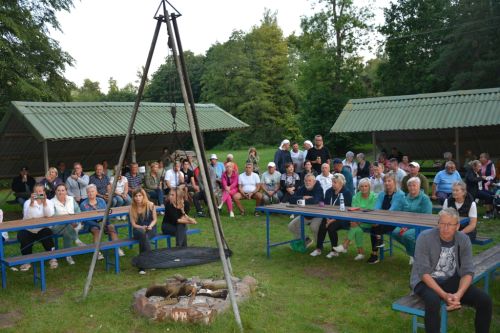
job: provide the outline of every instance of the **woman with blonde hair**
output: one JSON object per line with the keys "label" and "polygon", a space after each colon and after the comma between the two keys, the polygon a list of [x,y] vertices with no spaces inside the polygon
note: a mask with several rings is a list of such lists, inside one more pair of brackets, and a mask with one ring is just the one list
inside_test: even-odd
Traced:
{"label": "woman with blonde hair", "polygon": [[[153,203],[148,198],[146,192],[141,188],[134,190],[132,196],[132,202],[129,213],[129,219],[133,229],[133,238],[139,241],[139,249],[140,253],[148,251],[151,251],[150,239],[156,235],[157,214]],[[139,274],[145,274],[145,270],[139,267]]]}
{"label": "woman with blonde hair", "polygon": [[259,169],[259,157],[257,151],[255,147],[250,147],[248,151],[248,155],[246,163],[252,163],[253,165],[253,172],[260,174]]}
{"label": "woman with blonde hair", "polygon": [[186,212],[188,208],[188,204],[185,198],[185,192],[181,189],[178,188],[169,192],[169,199],[165,206],[165,216],[164,216],[161,229],[163,234],[177,237],[176,238],[176,247],[187,247],[187,224],[197,224],[196,220],[188,216]]}
{"label": "woman with blonde hair", "polygon": [[47,199],[51,199],[55,197],[55,191],[56,187],[60,184],[63,184],[63,182],[58,176],[58,170],[54,167],[50,167],[47,172],[44,179],[42,179],[41,184],[43,184]]}

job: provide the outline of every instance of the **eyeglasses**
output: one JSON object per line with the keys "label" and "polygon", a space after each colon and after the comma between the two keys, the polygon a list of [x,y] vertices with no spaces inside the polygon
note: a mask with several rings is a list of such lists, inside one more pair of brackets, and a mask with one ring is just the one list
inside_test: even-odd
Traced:
{"label": "eyeglasses", "polygon": [[439,223],[439,227],[440,226],[445,229],[448,228],[452,228],[458,225],[458,223]]}

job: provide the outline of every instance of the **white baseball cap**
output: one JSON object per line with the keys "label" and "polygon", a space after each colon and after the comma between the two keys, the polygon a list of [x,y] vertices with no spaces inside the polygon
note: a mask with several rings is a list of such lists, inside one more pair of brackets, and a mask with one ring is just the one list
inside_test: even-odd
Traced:
{"label": "white baseball cap", "polygon": [[412,161],[414,162],[409,163],[410,166],[414,166],[415,167],[420,168],[420,167],[419,163]]}
{"label": "white baseball cap", "polygon": [[216,154],[211,154],[210,159],[216,159],[217,160],[218,159]]}
{"label": "white baseball cap", "polygon": [[267,166],[270,167],[276,167],[276,164],[273,162],[269,162]]}

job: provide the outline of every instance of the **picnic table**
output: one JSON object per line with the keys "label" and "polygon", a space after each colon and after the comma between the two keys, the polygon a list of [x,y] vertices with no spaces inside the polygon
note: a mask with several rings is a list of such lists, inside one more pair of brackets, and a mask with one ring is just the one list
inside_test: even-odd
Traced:
{"label": "picnic table", "polygon": [[[266,214],[266,241],[267,257],[270,258],[270,251],[271,247],[288,244],[298,239],[294,239],[275,243],[271,243],[270,236],[270,217],[272,213],[279,214],[301,216],[301,240],[305,242],[304,217],[309,217],[330,218],[338,220],[375,224],[389,225],[399,227],[414,228],[416,231],[416,238],[421,231],[436,227],[439,219],[438,215],[397,211],[379,210],[361,210],[349,211],[347,206],[346,211],[340,211],[338,206],[327,205],[323,206],[315,205],[311,205],[301,206],[281,203],[265,206],[256,207],[256,210],[260,211]],[[469,218],[461,218],[460,224],[468,222]]]}

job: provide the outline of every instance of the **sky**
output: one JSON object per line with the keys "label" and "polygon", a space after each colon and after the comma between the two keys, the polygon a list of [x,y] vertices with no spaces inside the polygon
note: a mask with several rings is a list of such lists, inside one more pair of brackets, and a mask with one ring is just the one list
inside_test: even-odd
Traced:
{"label": "sky", "polygon": [[[74,0],[74,8],[69,12],[59,12],[57,15],[62,31],[51,31],[51,37],[58,41],[62,49],[70,54],[75,60],[75,66],[66,68],[65,77],[81,87],[85,78],[100,82],[100,87],[103,92],[107,92],[109,78],[113,77],[120,87],[137,82],[137,73],[145,64],[150,47],[156,23],[153,17],[161,0]],[[302,16],[313,15],[312,0],[186,0],[178,1],[168,1],[183,15],[177,19],[183,49],[192,51],[196,54],[204,54],[214,43],[227,41],[234,30],[250,31],[253,26],[258,26],[266,8],[277,12],[278,23],[286,37],[292,33],[301,34],[300,21]],[[149,73],[150,77],[164,61],[167,54],[167,37],[166,26],[162,25]],[[390,0],[371,1],[376,16],[375,22],[383,23],[382,9]],[[357,0],[357,4],[367,4],[366,0]],[[365,53],[364,58],[371,58],[370,54]]]}

